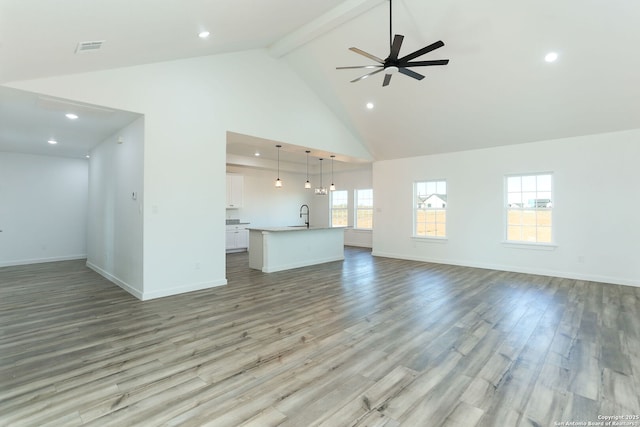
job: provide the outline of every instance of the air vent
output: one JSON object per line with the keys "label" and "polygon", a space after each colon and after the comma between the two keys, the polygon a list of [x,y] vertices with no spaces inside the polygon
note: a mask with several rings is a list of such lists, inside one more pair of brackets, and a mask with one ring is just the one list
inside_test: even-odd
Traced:
{"label": "air vent", "polygon": [[102,45],[103,45],[104,41],[85,41],[87,42],[82,42],[78,43],[75,53],[78,54],[92,52],[101,49]]}

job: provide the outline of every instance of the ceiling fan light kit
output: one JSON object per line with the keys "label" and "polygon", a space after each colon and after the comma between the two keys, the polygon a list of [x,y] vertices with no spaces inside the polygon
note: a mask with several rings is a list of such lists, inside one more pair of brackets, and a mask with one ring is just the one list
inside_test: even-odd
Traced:
{"label": "ceiling fan light kit", "polygon": [[351,47],[350,50],[374,61],[378,65],[351,66],[339,67],[336,69],[376,69],[351,81],[353,83],[367,78],[375,74],[385,71],[385,75],[382,86],[388,86],[393,75],[397,72],[421,81],[425,76],[408,68],[415,67],[433,66],[448,65],[449,59],[418,61],[413,60],[445,45],[442,41],[438,41],[405,56],[398,58],[404,37],[403,35],[397,34],[392,37],[392,0],[389,0],[389,9],[390,7],[389,20],[390,50],[389,56],[384,60],[376,56],[355,47]]}

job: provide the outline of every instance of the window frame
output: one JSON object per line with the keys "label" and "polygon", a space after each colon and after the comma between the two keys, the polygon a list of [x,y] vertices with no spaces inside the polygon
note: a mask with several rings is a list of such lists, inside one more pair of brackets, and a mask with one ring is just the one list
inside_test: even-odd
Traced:
{"label": "window frame", "polygon": [[[448,240],[448,234],[447,213],[449,206],[448,198],[449,186],[446,178],[437,178],[433,179],[427,179],[414,181],[413,186],[413,209],[412,207],[413,214],[412,237],[416,239],[433,240],[444,241]],[[444,183],[445,189],[444,195],[448,197],[444,202],[444,207],[434,208],[426,206],[422,208],[419,207],[420,200],[419,202],[418,188],[420,184],[427,184],[432,183],[436,185],[436,192],[432,193],[432,195],[443,194],[437,192],[438,183]],[[436,235],[418,234],[418,216],[420,210],[425,211],[425,216],[427,210],[433,210],[437,218],[437,211],[444,211],[444,222],[436,220],[434,223],[437,229],[437,224],[444,224],[444,235],[438,235],[436,230]],[[423,224],[427,224],[426,220]]]}
{"label": "window frame", "polygon": [[[553,171],[543,171],[541,172],[535,172],[508,174],[504,176],[503,207],[503,239],[502,243],[506,246],[519,247],[528,247],[553,248],[557,247],[556,238],[555,239],[554,213],[556,205],[555,194],[555,177]],[[547,191],[539,191],[537,181],[535,191],[528,191],[520,190],[520,194],[531,193],[535,193],[534,206],[526,206],[523,199],[519,208],[510,206],[509,195],[515,192],[509,192],[509,178],[539,177],[540,176],[550,176],[549,198],[540,198],[536,196],[540,193],[547,193]],[[536,241],[526,240],[509,240],[509,212],[514,209],[518,209],[522,211],[536,211]],[[549,229],[550,241],[538,241],[538,228],[547,228],[544,226],[540,226],[537,221],[537,212],[549,212]],[[547,205],[551,206],[541,207],[537,206],[539,200],[548,200]],[[522,222],[521,227],[526,226]]]}
{"label": "window frame", "polygon": [[[331,228],[338,227],[348,227],[349,217],[349,194],[348,190],[335,190],[330,192],[329,197],[330,197],[329,204],[329,223]],[[334,225],[334,211],[338,211],[336,210],[345,211],[345,215],[344,216],[346,220],[347,224],[343,225]],[[343,194],[344,192],[345,198],[345,207],[338,208],[334,208],[334,198],[336,194]]]}
{"label": "window frame", "polygon": [[[373,230],[373,216],[374,212],[373,197],[373,188],[365,188],[363,189],[354,189],[354,203],[353,228],[357,230]],[[371,227],[363,227],[359,226],[358,221],[358,213],[361,211],[371,211]],[[370,198],[371,202],[370,206],[359,208],[359,192],[370,192],[371,196]]]}

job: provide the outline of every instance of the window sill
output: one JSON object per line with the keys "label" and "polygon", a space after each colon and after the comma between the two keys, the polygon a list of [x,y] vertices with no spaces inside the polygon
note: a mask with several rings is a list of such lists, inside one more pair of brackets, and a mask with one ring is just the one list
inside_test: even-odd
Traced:
{"label": "window sill", "polygon": [[552,243],[538,243],[520,242],[502,241],[501,244],[505,247],[517,249],[537,250],[544,251],[553,251],[559,246]]}
{"label": "window sill", "polygon": [[444,237],[419,236],[411,236],[412,241],[427,243],[434,243],[443,244],[448,242],[448,238]]}

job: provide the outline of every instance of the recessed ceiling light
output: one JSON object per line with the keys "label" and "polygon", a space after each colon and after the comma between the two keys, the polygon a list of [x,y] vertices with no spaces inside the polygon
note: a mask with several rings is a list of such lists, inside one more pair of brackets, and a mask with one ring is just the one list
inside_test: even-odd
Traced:
{"label": "recessed ceiling light", "polygon": [[260,152],[256,151],[254,154],[254,156],[259,157],[260,156]]}
{"label": "recessed ceiling light", "polygon": [[77,115],[73,113],[68,113],[64,115],[69,119],[73,120],[78,119],[78,115]]}
{"label": "recessed ceiling light", "polygon": [[84,156],[88,159],[91,157],[89,156],[91,155],[87,154]]}
{"label": "recessed ceiling light", "polygon": [[56,143],[58,142],[54,139],[49,139],[47,142],[52,145],[58,144]]}
{"label": "recessed ceiling light", "polygon": [[210,36],[210,32],[208,31],[201,31],[198,35],[199,38],[205,39],[209,37]]}
{"label": "recessed ceiling light", "polygon": [[546,54],[544,59],[545,59],[546,62],[555,62],[558,58],[558,54],[555,52],[550,52]]}
{"label": "recessed ceiling light", "polygon": [[374,104],[372,102],[368,102],[366,105],[367,110],[368,109],[372,109],[374,108]]}

